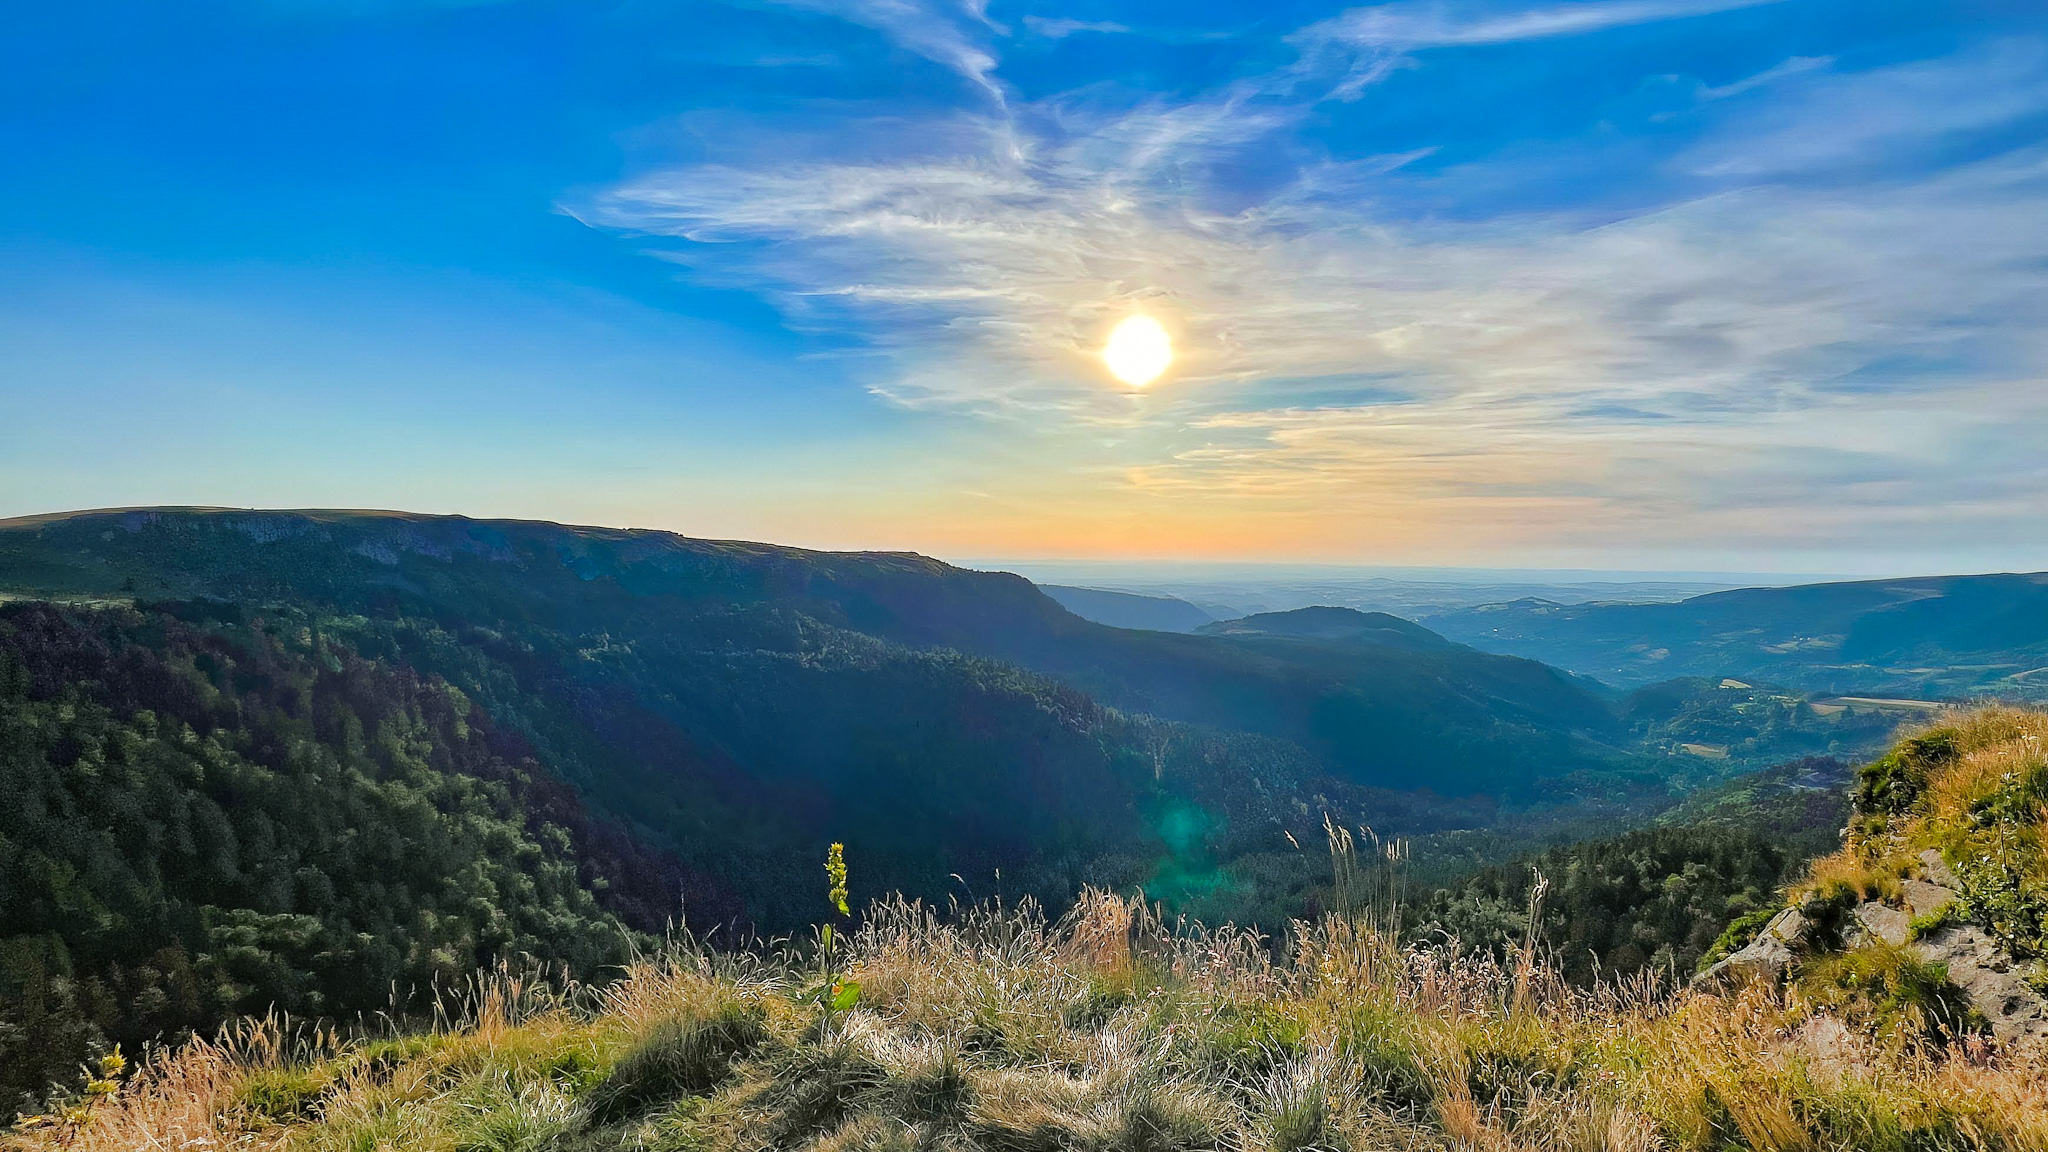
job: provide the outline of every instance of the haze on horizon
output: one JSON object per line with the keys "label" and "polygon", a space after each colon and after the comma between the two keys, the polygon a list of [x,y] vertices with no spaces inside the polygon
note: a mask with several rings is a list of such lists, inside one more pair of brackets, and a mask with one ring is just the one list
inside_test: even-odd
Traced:
{"label": "haze on horizon", "polygon": [[[582,0],[82,0],[23,9],[0,61],[0,516],[136,504],[380,507],[632,526],[814,546],[1105,564],[1203,562],[1881,575],[2048,567],[2048,10],[2017,0],[1633,0],[1226,4],[1083,0],[1059,10],[989,0],[811,0],[663,5]],[[1135,314],[1156,319],[1173,343],[1163,376],[1119,382],[1100,356],[1111,329]]]}

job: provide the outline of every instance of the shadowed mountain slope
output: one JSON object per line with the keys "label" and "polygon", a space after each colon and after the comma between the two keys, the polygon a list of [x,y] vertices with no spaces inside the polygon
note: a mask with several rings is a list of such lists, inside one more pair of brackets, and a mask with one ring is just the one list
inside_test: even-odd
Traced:
{"label": "shadowed mountain slope", "polygon": [[915,650],[949,649],[1051,675],[1116,708],[1288,739],[1317,751],[1337,774],[1356,783],[1454,793],[1497,792],[1545,775],[1597,766],[1609,755],[1581,738],[1618,732],[1611,710],[1597,694],[1538,664],[1452,648],[1427,653],[1381,644],[1322,649],[1276,647],[1247,636],[1191,636],[1115,629],[1080,619],[1014,574],[967,571],[912,554],[815,552],[750,543],[696,540],[663,533],[387,513],[144,510],[0,523],[0,591],[300,602],[367,617],[417,615],[492,627],[531,628],[670,648],[736,645],[755,631],[777,634],[771,645],[804,645],[806,623],[847,630]]}
{"label": "shadowed mountain slope", "polygon": [[1458,647],[1440,635],[1409,620],[1379,612],[1367,612],[1349,608],[1320,606],[1280,612],[1261,613],[1209,625],[1200,630],[1205,634],[1229,636],[1264,636],[1377,645],[1415,650],[1447,650]]}
{"label": "shadowed mountain slope", "polygon": [[1040,590],[1072,613],[1094,622],[1121,628],[1173,632],[1192,632],[1213,621],[1211,614],[1198,606],[1177,598],[1145,595],[1102,589],[1040,584]]}

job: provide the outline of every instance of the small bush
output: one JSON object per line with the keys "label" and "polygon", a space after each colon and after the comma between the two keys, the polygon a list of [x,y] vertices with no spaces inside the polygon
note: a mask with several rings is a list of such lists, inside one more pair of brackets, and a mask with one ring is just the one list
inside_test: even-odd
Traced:
{"label": "small bush", "polygon": [[1929,913],[1911,918],[1908,928],[1908,939],[1915,941],[1920,940],[1950,926],[1960,922],[1958,905],[1952,901]]}
{"label": "small bush", "polygon": [[1766,907],[1739,917],[1729,924],[1702,955],[1696,970],[1703,972],[1718,962],[1748,946],[1781,910],[1774,907]]}
{"label": "small bush", "polygon": [[1904,740],[1895,750],[1863,767],[1859,772],[1853,799],[1854,811],[1860,816],[1883,818],[1902,815],[1913,809],[1924,795],[1933,772],[1957,759],[1959,753],[1956,731],[1944,727]]}

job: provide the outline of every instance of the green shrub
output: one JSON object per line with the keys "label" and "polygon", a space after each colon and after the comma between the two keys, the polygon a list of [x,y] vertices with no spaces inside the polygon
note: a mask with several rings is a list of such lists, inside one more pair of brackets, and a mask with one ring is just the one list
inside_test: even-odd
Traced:
{"label": "green shrub", "polygon": [[1737,918],[1728,925],[1702,955],[1696,970],[1703,972],[1719,961],[1749,945],[1781,910],[1777,908],[1768,907],[1759,909]]}
{"label": "green shrub", "polygon": [[236,1104],[249,1114],[277,1121],[288,1121],[309,1118],[317,1112],[320,1098],[332,1081],[328,1075],[308,1068],[273,1068],[256,1071],[245,1080],[236,1093]]}
{"label": "green shrub", "polygon": [[1908,928],[1908,939],[1917,941],[1959,922],[1958,905],[1952,900],[1932,912],[1911,918]]}
{"label": "green shrub", "polygon": [[1932,772],[1956,760],[1959,754],[1955,730],[1944,728],[1903,740],[1896,749],[1860,769],[1853,799],[1854,811],[1860,816],[1883,818],[1905,814],[1916,806],[1924,794]]}

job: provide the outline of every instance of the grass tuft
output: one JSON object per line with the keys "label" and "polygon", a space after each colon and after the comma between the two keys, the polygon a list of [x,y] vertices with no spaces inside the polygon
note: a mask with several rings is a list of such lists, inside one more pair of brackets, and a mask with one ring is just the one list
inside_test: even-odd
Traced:
{"label": "grass tuft", "polygon": [[588,1094],[587,1106],[594,1121],[608,1124],[674,1102],[684,1096],[705,1093],[722,1083],[731,1073],[735,1062],[756,1052],[771,1040],[764,1014],[759,1008],[729,1000],[706,1015],[663,1021],[631,1048]]}

